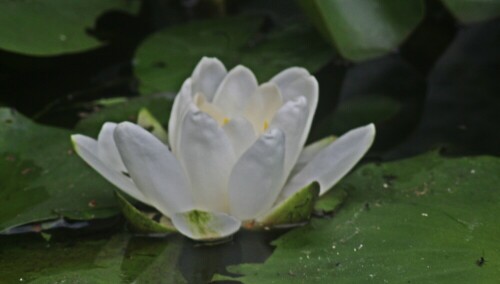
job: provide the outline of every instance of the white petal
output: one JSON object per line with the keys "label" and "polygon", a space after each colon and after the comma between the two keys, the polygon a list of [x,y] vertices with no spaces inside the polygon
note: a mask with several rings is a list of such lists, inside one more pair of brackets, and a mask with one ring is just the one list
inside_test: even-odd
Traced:
{"label": "white petal", "polygon": [[256,141],[257,137],[254,131],[252,124],[248,120],[243,117],[238,117],[231,119],[228,123],[223,126],[223,130],[224,130],[232,145],[235,153],[235,157],[238,158]]}
{"label": "white petal", "polygon": [[207,101],[205,97],[202,93],[197,93],[194,97],[194,102],[197,107],[203,112],[209,114],[213,119],[217,121],[219,125],[223,124],[225,119],[227,119],[224,115],[224,113],[216,106]]}
{"label": "white petal", "polygon": [[289,196],[314,181],[318,181],[320,185],[320,195],[324,194],[344,176],[349,172],[364,155],[373,143],[375,135],[375,128],[373,124],[357,128],[350,131],[343,135],[315,156],[316,157],[294,176],[292,176],[283,190],[280,199]]}
{"label": "white petal", "polygon": [[269,124],[274,116],[278,110],[283,104],[282,97],[278,88],[274,83],[265,83],[257,88],[257,90],[252,94],[247,103],[245,107],[244,114],[247,119],[251,121],[254,127],[256,133],[263,133],[269,126]]}
{"label": "white petal", "polygon": [[139,188],[143,193],[160,212],[167,216],[171,216],[175,213],[192,209],[193,203],[187,180],[183,171],[179,163],[164,144],[153,135],[141,127],[132,123],[124,122],[118,125],[115,131],[114,135],[117,146],[124,163],[130,175]]}
{"label": "white petal", "polygon": [[319,88],[317,80],[312,76],[309,73],[306,69],[297,67],[292,67],[281,72],[272,78],[271,82],[275,83],[279,88],[284,102],[286,102],[297,99],[299,97],[303,96],[307,99],[308,105],[308,117],[306,125],[306,129],[307,137],[311,126],[318,102]]}
{"label": "white petal", "polygon": [[229,72],[220,85],[214,97],[213,102],[216,105],[225,113],[230,117],[233,117],[241,113],[248,100],[257,88],[258,84],[256,79],[252,71],[245,67],[240,65],[238,65]]}
{"label": "white petal", "polygon": [[83,160],[111,183],[130,196],[139,201],[146,204],[151,204],[139,190],[131,179],[115,169],[109,167],[97,157],[98,147],[97,141],[89,137],[77,134],[71,136],[75,151]]}
{"label": "white petal", "polygon": [[174,101],[172,108],[168,126],[168,134],[169,144],[172,151],[175,155],[177,152],[177,147],[179,142],[180,124],[182,123],[183,119],[189,108],[189,105],[193,102],[192,93],[192,81],[189,77],[183,84],[182,88],[177,95]]}
{"label": "white petal", "polygon": [[285,163],[284,170],[285,176],[288,176],[296,162],[301,151],[305,143],[308,133],[306,127],[308,114],[306,98],[300,97],[292,101],[287,102],[276,114],[270,125],[271,128],[278,128],[283,130],[286,139],[285,154]]}
{"label": "white petal", "polygon": [[301,152],[297,161],[292,171],[291,176],[303,169],[319,152],[331,144],[337,138],[334,136],[329,136],[315,142],[306,146]]}
{"label": "white petal", "polygon": [[228,207],[227,200],[227,183],[230,171],[234,163],[235,158],[233,149],[231,143],[222,129],[215,120],[205,113],[198,110],[193,106],[184,119],[181,133],[178,157],[188,176],[197,208],[209,211],[213,211],[226,212]]}
{"label": "white petal", "polygon": [[203,57],[198,64],[193,72],[191,77],[193,81],[193,95],[199,92],[205,95],[205,96],[209,102],[212,100],[218,87],[224,78],[227,74],[227,71],[223,63],[216,58]]}
{"label": "white petal", "polygon": [[128,172],[123,163],[115,143],[113,135],[115,129],[117,125],[116,123],[106,122],[102,127],[100,132],[98,136],[97,145],[97,155],[101,161],[105,163],[109,167],[119,172],[126,173]]}
{"label": "white petal", "polygon": [[[284,88],[298,79],[302,78],[306,78],[312,75],[304,68],[298,67],[292,67],[284,70],[279,73],[273,77],[270,81],[276,84],[281,88],[284,89]],[[291,99],[290,97],[288,100]]]}
{"label": "white petal", "polygon": [[271,207],[281,191],[283,172],[285,149],[285,135],[280,129],[272,129],[260,137],[242,156],[235,165],[232,171],[229,181],[229,189],[230,211],[232,215],[242,220],[249,220],[271,208]]}
{"label": "white petal", "polygon": [[203,240],[207,241],[225,238],[232,235],[239,230],[241,223],[238,219],[221,212],[208,212],[196,210],[180,213],[178,213],[172,216],[172,223],[179,232],[188,237],[194,240]]}

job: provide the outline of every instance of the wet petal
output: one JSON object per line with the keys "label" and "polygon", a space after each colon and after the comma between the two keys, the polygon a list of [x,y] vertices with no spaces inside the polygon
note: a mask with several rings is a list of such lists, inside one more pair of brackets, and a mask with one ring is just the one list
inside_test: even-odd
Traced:
{"label": "wet petal", "polygon": [[209,115],[215,120],[217,121],[219,125],[222,125],[227,118],[225,117],[223,112],[216,106],[207,101],[205,97],[202,93],[197,93],[194,98],[194,102],[197,107],[203,112],[208,114]]}
{"label": "wet petal", "polygon": [[246,118],[252,122],[254,129],[256,133],[263,133],[268,128],[271,121],[278,110],[283,104],[283,101],[280,92],[278,88],[275,84],[271,83],[265,83],[257,88],[254,94],[252,94],[247,103],[245,107],[244,114]]}
{"label": "wet petal", "polygon": [[180,125],[185,115],[189,109],[189,105],[193,103],[192,92],[192,81],[189,77],[183,84],[182,88],[177,95],[174,101],[172,108],[168,126],[168,136],[170,148],[171,148],[173,153],[176,154],[179,142],[180,132]]}
{"label": "wet petal", "polygon": [[101,161],[105,163],[107,166],[112,168],[119,172],[126,173],[128,172],[123,163],[120,155],[116,146],[113,135],[115,129],[117,125],[116,123],[106,122],[102,127],[98,136],[97,145],[97,155]]}
{"label": "wet petal", "polygon": [[203,57],[198,64],[193,72],[191,77],[193,82],[193,94],[202,93],[206,97],[209,102],[212,101],[216,91],[220,84],[227,74],[227,70],[221,61],[216,58]]}
{"label": "wet petal", "polygon": [[130,175],[139,188],[152,204],[155,207],[166,216],[172,216],[174,213],[189,210],[193,208],[193,202],[187,179],[179,163],[164,144],[153,135],[141,127],[132,123],[126,122],[118,124],[114,135],[117,146],[124,163],[129,171]]}
{"label": "wet petal", "polygon": [[229,182],[229,191],[230,211],[232,215],[242,220],[250,220],[271,207],[281,191],[285,153],[285,137],[283,132],[278,129],[272,129],[263,135],[247,150],[237,162],[232,170]]}
{"label": "wet petal", "polygon": [[235,158],[232,146],[228,138],[220,126],[209,115],[198,110],[193,106],[184,119],[181,133],[178,157],[186,172],[190,181],[197,208],[210,211],[227,211],[227,183],[230,171],[234,163]]}
{"label": "wet petal", "polygon": [[224,130],[232,145],[235,153],[235,157],[239,157],[256,141],[257,137],[254,131],[252,124],[248,120],[243,117],[237,117],[232,119],[227,123],[223,127],[223,131]]}
{"label": "wet petal", "polygon": [[248,100],[257,88],[258,84],[256,78],[250,69],[240,65],[234,68],[229,72],[220,85],[212,102],[216,105],[225,113],[230,117],[236,116],[242,112]]}
{"label": "wet petal", "polygon": [[306,132],[309,133],[313,118],[318,102],[319,88],[317,80],[312,76],[309,73],[306,69],[297,67],[292,67],[281,72],[272,78],[270,82],[272,82],[276,84],[280,90],[284,102],[291,101],[303,96],[307,99],[308,107],[308,116],[306,126]]}
{"label": "wet petal", "polygon": [[75,151],[83,160],[111,183],[133,198],[146,204],[151,204],[139,190],[131,179],[115,169],[108,166],[97,157],[98,147],[97,141],[89,137],[77,134],[71,136]]}
{"label": "wet petal", "polygon": [[373,143],[375,135],[375,128],[373,124],[357,128],[350,131],[340,137],[327,147],[323,149],[320,153],[299,172],[295,175],[291,177],[289,181],[283,190],[280,199],[291,195],[312,182],[317,181],[320,185],[320,195],[324,194],[355,166],[358,161],[363,157]]}
{"label": "wet petal", "polygon": [[285,162],[284,171],[286,177],[289,174],[295,164],[302,149],[305,143],[308,133],[306,126],[308,114],[306,98],[300,97],[292,101],[287,102],[276,114],[270,125],[271,128],[278,128],[284,131],[286,142],[285,151]]}
{"label": "wet petal", "polygon": [[302,150],[296,163],[292,170],[291,176],[303,169],[316,155],[333,142],[337,138],[334,136],[330,136],[314,142],[308,145]]}
{"label": "wet petal", "polygon": [[172,223],[179,232],[188,237],[194,240],[199,240],[208,241],[220,239],[228,237],[232,235],[239,230],[241,223],[238,219],[221,212],[211,212],[196,210],[182,213],[178,213],[172,216]]}

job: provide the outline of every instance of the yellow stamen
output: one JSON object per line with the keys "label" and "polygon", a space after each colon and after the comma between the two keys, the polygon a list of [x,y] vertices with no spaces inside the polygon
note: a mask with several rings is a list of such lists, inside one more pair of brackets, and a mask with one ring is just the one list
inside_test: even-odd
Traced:
{"label": "yellow stamen", "polygon": [[223,123],[222,124],[223,126],[230,122],[230,119],[226,117],[223,119]]}
{"label": "yellow stamen", "polygon": [[269,123],[266,119],[264,122],[264,130],[267,130],[269,126]]}

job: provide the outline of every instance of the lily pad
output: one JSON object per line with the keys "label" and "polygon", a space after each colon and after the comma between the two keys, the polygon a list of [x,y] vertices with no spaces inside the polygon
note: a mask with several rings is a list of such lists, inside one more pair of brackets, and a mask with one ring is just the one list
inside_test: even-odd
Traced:
{"label": "lily pad", "polygon": [[134,14],[139,11],[140,1],[108,0],[77,0],[73,1],[57,0],[35,0],[19,1],[1,0],[0,21],[0,49],[23,54],[39,56],[51,56],[79,52],[99,47],[105,43],[90,35],[88,31],[94,27],[97,17],[108,11],[119,11]]}
{"label": "lily pad", "polygon": [[[246,264],[230,267],[231,272],[242,274],[237,280],[247,283],[306,283],[310,282],[321,283],[362,283],[370,281],[378,283],[495,283],[500,277],[500,229],[496,212],[500,203],[499,185],[500,159],[491,157],[442,158],[434,152],[425,155],[401,161],[363,166],[354,172],[341,183],[350,186],[349,196],[341,209],[332,219],[316,219],[308,226],[293,231],[273,242],[277,247],[271,257],[264,264]],[[216,279],[229,279],[217,275]]]}
{"label": "lily pad", "polygon": [[100,177],[73,153],[70,141],[70,131],[35,124],[20,114],[11,109],[0,107],[0,179],[2,183],[0,190],[0,232],[15,226],[65,217],[82,220],[110,217],[120,212],[113,195],[113,186]]}
{"label": "lily pad", "polygon": [[254,71],[260,82],[266,81],[284,68],[292,66],[302,66],[314,72],[327,63],[332,57],[331,49],[312,28],[299,26],[288,27],[284,30],[273,30],[267,34],[260,31],[263,21],[263,17],[251,17],[247,16],[211,20],[197,21],[182,25],[167,28],[156,33],[145,40],[139,47],[135,57],[135,73],[140,81],[140,90],[142,94],[149,94],[167,91],[177,92],[185,79],[189,77],[196,63],[204,56],[218,57],[230,68],[238,64],[245,65]]}
{"label": "lily pad", "polygon": [[300,0],[299,2],[323,35],[335,45],[343,56],[351,60],[360,61],[377,57],[395,50],[408,36],[422,20],[424,13],[424,3],[420,0],[394,1],[376,0],[369,1],[363,0]]}
{"label": "lily pad", "polygon": [[176,264],[183,246],[181,239],[162,239],[140,238],[118,233],[114,235],[95,236],[91,238],[71,237],[64,240],[58,239],[47,242],[40,238],[36,239],[28,236],[13,238],[3,239],[0,246],[2,253],[0,264],[2,268],[2,281],[9,283],[25,282],[34,283],[149,283],[186,283]]}
{"label": "lily pad", "polygon": [[142,108],[147,109],[155,119],[164,126],[166,126],[169,118],[173,99],[166,94],[162,94],[152,96],[135,98],[117,103],[103,108],[90,114],[78,123],[75,128],[75,132],[82,133],[96,138],[102,126],[106,122],[114,122],[118,123],[124,121],[128,121],[137,122],[139,113]]}
{"label": "lily pad", "polygon": [[500,16],[500,2],[496,0],[442,0],[443,4],[448,8],[453,15],[461,21],[465,23],[471,23],[480,21],[487,20]]}

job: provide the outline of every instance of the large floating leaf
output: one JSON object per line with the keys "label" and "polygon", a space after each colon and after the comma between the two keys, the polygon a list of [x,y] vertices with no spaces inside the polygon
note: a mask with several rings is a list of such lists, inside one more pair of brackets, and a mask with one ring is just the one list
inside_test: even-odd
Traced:
{"label": "large floating leaf", "polygon": [[165,127],[166,127],[170,114],[171,106],[173,100],[165,94],[155,95],[156,96],[134,98],[129,100],[125,100],[102,108],[90,114],[78,123],[75,131],[89,136],[96,137],[103,124],[106,122],[114,122],[118,123],[124,121],[128,121],[137,122],[139,111],[143,108],[145,108],[151,112],[156,119]]}
{"label": "large floating leaf", "polygon": [[453,15],[463,22],[468,23],[491,19],[492,18],[500,16],[500,1],[496,0],[442,0],[446,7],[450,10]]}
{"label": "large floating leaf", "polygon": [[104,43],[89,34],[88,30],[94,28],[97,17],[109,10],[137,13],[140,2],[135,0],[130,1],[122,0],[75,0],[71,1],[63,0],[26,0],[20,1],[0,0],[0,45],[0,49],[18,53],[40,56],[50,56],[84,51],[101,46]]}
{"label": "large floating leaf", "polygon": [[113,196],[113,187],[85,164],[78,156],[73,153],[70,141],[70,131],[35,124],[15,111],[5,108],[0,108],[0,178],[2,186],[0,186],[0,232],[14,226],[63,217],[86,220],[90,219],[108,217],[120,212]]}
{"label": "large floating leaf", "polygon": [[40,238],[36,239],[26,237],[19,239],[8,238],[3,240],[0,246],[1,252],[0,263],[2,279],[6,283],[28,282],[33,283],[103,283],[186,283],[176,265],[183,244],[180,238],[172,239],[133,238],[126,234],[117,234],[112,236],[96,237],[84,239],[80,238],[68,238],[64,241],[58,240],[47,243]]}
{"label": "large floating leaf", "polygon": [[190,76],[195,66],[203,56],[219,57],[229,69],[238,64],[246,65],[254,71],[260,82],[267,80],[272,76],[288,66],[303,66],[313,73],[328,62],[332,56],[332,52],[328,46],[312,29],[304,27],[290,27],[285,30],[272,31],[268,33],[263,33],[258,30],[263,25],[263,19],[259,17],[238,17],[221,19],[200,21],[165,29],[149,37],[139,48],[135,56],[135,73],[139,78],[141,85],[141,93],[146,94],[167,91],[178,91],[183,81]]}
{"label": "large floating leaf", "polygon": [[376,57],[395,50],[398,46],[411,32],[419,23],[423,17],[424,11],[423,1],[419,0],[394,1],[378,0],[299,0],[305,11],[320,31],[336,45],[343,56],[354,61],[364,60]]}
{"label": "large floating leaf", "polygon": [[239,279],[245,283],[333,283],[362,283],[370,281],[377,283],[495,283],[500,277],[500,227],[498,223],[500,168],[500,160],[492,157],[449,159],[442,158],[435,154],[428,154],[416,158],[378,165],[367,165],[354,172],[340,184],[350,187],[348,199],[332,219],[316,220],[309,225],[291,232],[277,240],[275,253],[263,264],[244,264],[229,270],[245,275]]}

